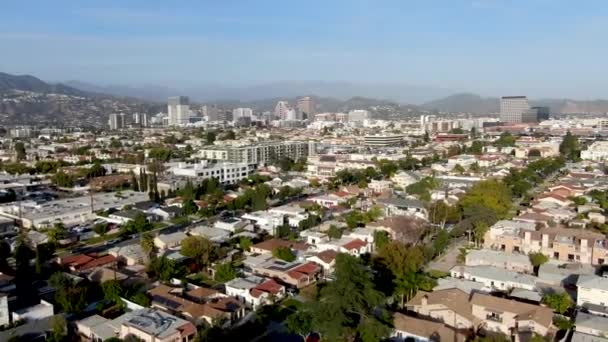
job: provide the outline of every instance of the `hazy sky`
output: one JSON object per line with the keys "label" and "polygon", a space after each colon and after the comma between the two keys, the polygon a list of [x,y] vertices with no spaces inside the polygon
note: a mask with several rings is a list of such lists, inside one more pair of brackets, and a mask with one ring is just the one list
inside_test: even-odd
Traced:
{"label": "hazy sky", "polygon": [[0,10],[0,71],[32,74],[47,80],[78,80],[107,84],[125,84],[190,85],[216,83],[227,85],[246,85],[279,80],[340,80],[364,83],[401,83],[476,92],[484,95],[525,94],[535,97],[608,98],[608,0],[411,0],[200,0],[196,1],[110,0],[99,1],[85,0],[3,1]]}

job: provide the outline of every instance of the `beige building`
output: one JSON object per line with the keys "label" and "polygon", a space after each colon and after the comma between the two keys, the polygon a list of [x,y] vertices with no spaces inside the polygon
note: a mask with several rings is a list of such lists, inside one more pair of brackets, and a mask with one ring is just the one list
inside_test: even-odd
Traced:
{"label": "beige building", "polygon": [[534,225],[525,222],[499,221],[489,229],[484,238],[484,248],[498,250],[508,253],[522,253],[526,254],[540,252],[552,259],[565,262],[578,262],[586,264],[598,265],[605,264],[608,260],[608,241],[604,235],[588,230],[561,228],[544,228],[540,230],[535,230]]}
{"label": "beige building", "polygon": [[551,332],[553,312],[548,308],[493,296],[480,293],[474,293],[470,295],[458,289],[446,289],[429,293],[421,291],[411,300],[407,304],[407,308],[421,316],[425,316],[456,329],[484,329],[516,336],[521,333],[534,333],[544,336]]}

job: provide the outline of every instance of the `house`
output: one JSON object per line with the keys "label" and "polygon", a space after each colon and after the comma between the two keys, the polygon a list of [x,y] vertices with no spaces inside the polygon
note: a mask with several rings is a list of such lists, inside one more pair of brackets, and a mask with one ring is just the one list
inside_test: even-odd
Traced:
{"label": "house", "polygon": [[287,240],[273,238],[253,245],[250,249],[251,253],[266,254],[272,254],[272,251],[280,247],[289,248],[295,251],[300,252],[305,252],[310,248],[307,244],[303,242],[294,242]]}
{"label": "house", "polygon": [[285,287],[279,284],[272,279],[256,276],[251,276],[244,278],[236,278],[225,283],[226,294],[234,297],[240,300],[244,303],[250,306],[255,310],[261,306],[274,303],[277,300],[282,299],[285,295]]}
{"label": "house", "polygon": [[419,291],[406,305],[408,310],[416,313],[420,316],[427,317],[457,329],[470,329],[476,327],[477,319],[473,316],[468,294],[458,289],[446,289],[437,291],[429,292]]}
{"label": "house", "polygon": [[428,223],[418,218],[411,216],[391,216],[378,221],[367,224],[367,229],[387,231],[392,240],[396,240],[408,244],[414,245],[420,242],[428,231]]}
{"label": "house", "polygon": [[207,225],[197,225],[196,227],[192,228],[189,232],[190,235],[196,236],[200,236],[204,237],[213,242],[220,243],[226,241],[230,238],[230,231],[218,228],[206,226]]}
{"label": "house", "polygon": [[360,239],[347,236],[344,236],[339,239],[333,240],[323,243],[318,243],[316,247],[318,251],[330,250],[334,250],[340,253],[346,253],[355,256],[359,256],[368,253],[372,253],[373,244]]}
{"label": "house", "polygon": [[550,193],[544,194],[537,198],[537,201],[542,202],[552,202],[564,207],[569,205],[573,202],[566,197],[560,195],[556,193]]}
{"label": "house", "polygon": [[336,207],[340,205],[341,204],[345,203],[349,200],[347,198],[339,196],[335,194],[327,194],[325,195],[320,195],[308,198],[307,200],[315,203],[321,206],[328,208]]}
{"label": "house", "polygon": [[463,342],[466,340],[466,336],[462,333],[458,332],[442,323],[435,322],[409,316],[399,313],[393,313],[393,331],[391,334],[391,341],[396,341],[403,342],[407,341],[418,342],[440,342],[444,341]]}
{"label": "house", "polygon": [[492,266],[455,266],[450,271],[451,276],[455,278],[460,278],[483,283],[485,287],[496,290],[505,291],[509,291],[515,288],[534,290],[536,286],[536,280],[534,276],[515,272]]}
{"label": "house", "polygon": [[392,183],[393,182],[382,180],[373,180],[368,184],[368,188],[375,194],[380,194],[386,191],[391,189]]}
{"label": "house", "polygon": [[408,186],[412,184],[417,182],[419,179],[419,177],[412,173],[409,173],[404,171],[400,171],[392,176],[391,180],[394,184],[402,189],[404,189]]}
{"label": "house", "polygon": [[382,199],[378,199],[377,202],[379,204],[384,208],[384,215],[388,217],[393,216],[414,216],[418,217],[422,219],[427,219],[428,213],[422,202],[416,199],[393,197],[394,198]]}
{"label": "house", "polygon": [[12,312],[12,321],[14,322],[23,320],[24,321],[32,321],[44,319],[50,317],[54,316],[54,309],[53,304],[47,302],[43,300],[40,300],[40,303],[30,307],[25,308]]}
{"label": "house", "polygon": [[216,321],[236,322],[244,316],[244,308],[240,302],[236,299],[228,296],[217,296],[206,302],[200,303],[188,299],[188,293],[182,288],[176,288],[163,285],[159,285],[147,291],[152,299],[151,306],[167,312],[185,317],[195,325],[199,325],[203,323],[212,324]]}
{"label": "house", "polygon": [[300,262],[296,261],[292,262],[288,262],[273,258],[271,258],[252,266],[252,273],[256,275],[275,279],[279,283],[292,287],[298,288],[302,288],[315,283],[321,274],[321,267],[313,262]]}
{"label": "house", "polygon": [[451,327],[459,329],[482,329],[490,331],[499,332],[509,335],[523,333],[535,333],[545,337],[552,327],[553,310],[549,308],[497,297],[482,293],[474,292],[470,295],[458,289],[447,289],[438,291],[429,292],[419,291],[414,298],[407,303],[408,310],[415,312],[420,316],[428,317]]}
{"label": "house", "polygon": [[549,308],[542,306],[524,303],[480,293],[473,293],[470,300],[471,307],[473,316],[481,322],[479,327],[486,330],[498,332],[509,335],[523,333],[535,333],[541,336],[546,336],[549,332],[552,326],[553,310]]}
{"label": "house", "polygon": [[323,277],[327,277],[333,274],[335,265],[335,260],[339,252],[329,249],[318,253],[312,256],[307,257],[307,261],[313,262],[321,266],[323,270]]}
{"label": "house", "polygon": [[591,304],[606,307],[608,306],[608,278],[601,277],[593,275],[580,276],[577,283],[577,305],[582,307],[587,304]]}
{"label": "house", "polygon": [[575,342],[592,341],[597,341],[608,340],[607,335],[608,337],[608,317],[594,315],[580,311],[576,315],[575,323],[576,331],[571,340]]}
{"label": "house", "polygon": [[490,266],[500,268],[511,271],[523,273],[533,273],[533,267],[528,256],[521,254],[506,253],[506,252],[482,249],[478,250],[473,249],[468,251],[465,261],[465,266]]}
{"label": "house", "polygon": [[111,248],[108,252],[109,254],[115,257],[120,261],[124,262],[126,265],[130,266],[139,264],[143,264],[144,260],[144,254],[141,247],[140,243],[135,243],[127,245]]}
{"label": "house", "polygon": [[214,228],[221,229],[229,232],[234,233],[241,230],[252,230],[252,228],[248,222],[244,220],[238,218],[230,217],[228,218],[221,218],[214,223]]}
{"label": "house", "polygon": [[79,335],[90,341],[103,341],[114,337],[123,338],[130,336],[135,337],[144,341],[155,342],[172,342],[177,341],[186,342],[193,341],[197,331],[195,326],[191,323],[185,320],[159,310],[151,308],[146,308],[128,312],[112,320],[107,319],[97,315],[91,316],[76,322],[76,328],[79,333]]}
{"label": "house", "polygon": [[169,220],[182,215],[182,211],[183,212],[181,208],[177,206],[168,206],[166,207],[158,208],[154,208],[149,211],[151,213],[160,217],[164,220]]}
{"label": "house", "polygon": [[163,250],[169,249],[176,248],[180,247],[183,240],[187,238],[187,235],[183,232],[179,231],[173,233],[165,234],[161,234],[157,235],[154,239],[154,244],[158,249]]}

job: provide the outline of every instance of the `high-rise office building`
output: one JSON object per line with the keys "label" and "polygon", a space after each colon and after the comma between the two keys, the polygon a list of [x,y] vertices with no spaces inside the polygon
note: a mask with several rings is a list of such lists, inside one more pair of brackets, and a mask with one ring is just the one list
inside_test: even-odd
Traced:
{"label": "high-rise office building", "polygon": [[237,121],[242,118],[251,118],[253,115],[253,110],[250,108],[237,108],[232,110],[232,121]]}
{"label": "high-rise office building", "polygon": [[287,101],[278,101],[275,107],[274,113],[276,117],[277,117],[282,120],[286,120],[286,117],[289,110],[289,105]]}
{"label": "high-rise office building", "polygon": [[315,110],[315,106],[312,97],[308,96],[297,99],[297,114],[299,120],[307,120],[312,121],[316,113]]}
{"label": "high-rise office building", "polygon": [[132,117],[132,122],[135,126],[144,127],[148,127],[149,123],[148,113],[134,113]]}
{"label": "high-rise office building", "polygon": [[501,122],[508,123],[519,123],[524,122],[524,114],[530,109],[527,97],[523,96],[505,96],[501,97],[500,108],[500,116]]}
{"label": "high-rise office building", "polygon": [[536,111],[537,115],[537,122],[546,121],[544,120],[549,120],[550,116],[550,109],[549,107],[539,106],[535,106],[537,107],[532,107],[531,109]]}
{"label": "high-rise office building", "polygon": [[170,97],[168,100],[168,126],[174,126],[184,125],[190,122],[190,117],[189,98],[185,96],[178,96],[174,97]]}
{"label": "high-rise office building", "polygon": [[124,114],[120,114],[114,113],[109,115],[109,120],[108,122],[110,130],[116,130],[120,129],[125,128],[125,119]]}

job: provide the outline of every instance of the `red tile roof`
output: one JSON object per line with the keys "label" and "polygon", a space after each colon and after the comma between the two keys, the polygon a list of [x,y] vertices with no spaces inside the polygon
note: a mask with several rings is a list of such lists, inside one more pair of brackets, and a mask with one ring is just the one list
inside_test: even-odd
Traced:
{"label": "red tile roof", "polygon": [[116,260],[115,256],[110,255],[106,255],[91,261],[82,266],[81,269],[83,270],[95,268],[101,266],[107,265],[115,262]]}
{"label": "red tile roof", "polygon": [[324,262],[326,263],[330,263],[333,261],[334,261],[338,254],[336,251],[330,249],[319,253],[316,256]]}
{"label": "red tile roof", "polygon": [[270,279],[255,287],[254,290],[256,290],[268,293],[275,294],[279,293],[283,287],[275,281],[271,279]]}
{"label": "red tile roof", "polygon": [[301,265],[289,271],[291,272],[292,271],[302,273],[309,275],[311,275],[319,271],[319,266],[312,262],[308,262],[306,263]]}
{"label": "red tile roof", "polygon": [[81,254],[77,254],[79,255],[73,255],[61,258],[60,261],[61,264],[66,265],[70,267],[78,268],[95,259],[87,255]]}
{"label": "red tile roof", "polygon": [[341,246],[348,250],[352,250],[357,249],[357,250],[363,247],[367,246],[367,242],[364,241],[360,239],[355,239]]}

